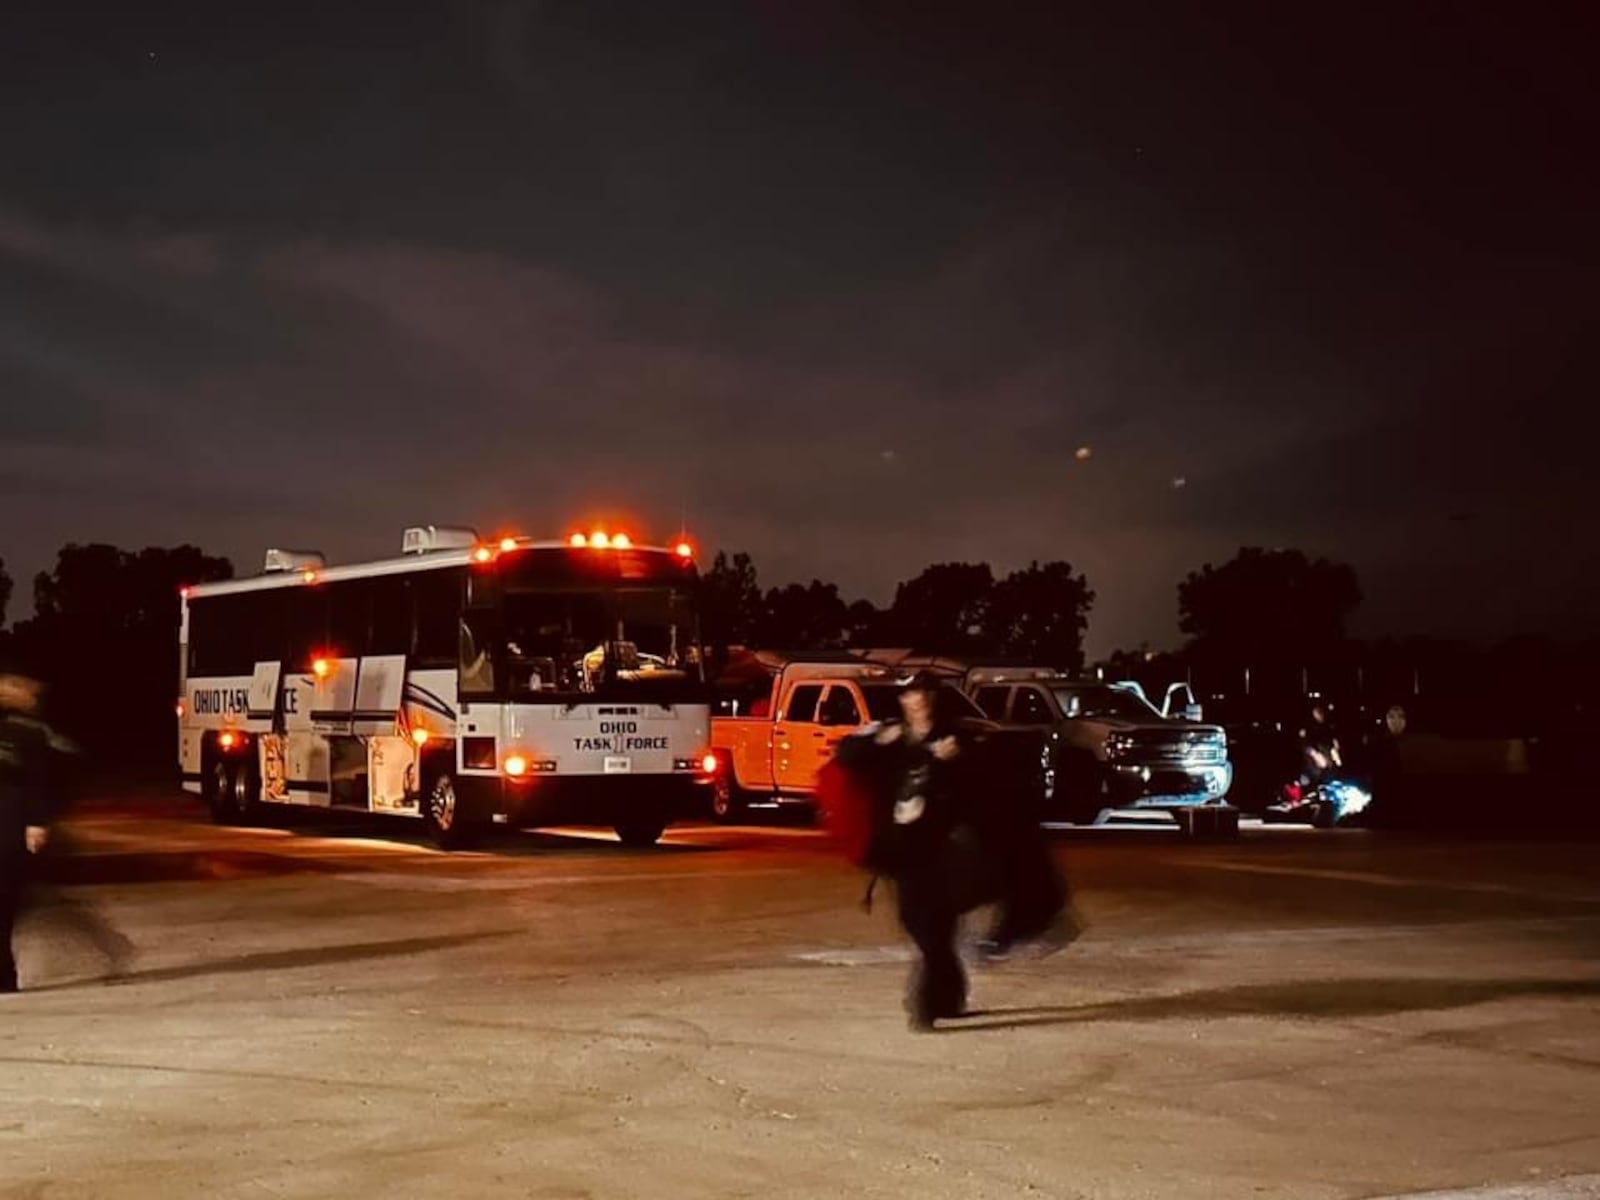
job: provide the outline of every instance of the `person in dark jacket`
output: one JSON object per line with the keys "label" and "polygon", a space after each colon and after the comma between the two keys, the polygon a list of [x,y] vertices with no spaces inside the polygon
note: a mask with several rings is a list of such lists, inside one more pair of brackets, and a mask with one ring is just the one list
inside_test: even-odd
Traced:
{"label": "person in dark jacket", "polygon": [[895,883],[899,920],[920,954],[908,988],[907,1007],[911,1028],[921,1031],[931,1030],[937,1020],[963,1016],[967,1008],[967,980],[956,946],[961,914],[974,905],[978,876],[978,858],[961,779],[962,740],[940,700],[944,687],[935,676],[924,674],[912,679],[900,696],[904,720],[886,725],[875,735],[894,787],[892,817],[883,859],[884,870]]}
{"label": "person in dark jacket", "polygon": [[964,755],[968,810],[978,836],[995,914],[989,932],[976,943],[980,960],[993,965],[1019,953],[1034,958],[1060,950],[1077,938],[1082,929],[1069,901],[1067,886],[1053,859],[1041,825],[1040,797],[1035,772],[1038,751],[1030,741],[991,736],[972,739]]}
{"label": "person in dark jacket", "polygon": [[12,941],[16,919],[20,909],[29,858],[44,851],[50,822],[48,768],[51,751],[49,730],[38,720],[40,686],[34,679],[13,671],[0,670],[0,993],[17,992],[19,985]]}

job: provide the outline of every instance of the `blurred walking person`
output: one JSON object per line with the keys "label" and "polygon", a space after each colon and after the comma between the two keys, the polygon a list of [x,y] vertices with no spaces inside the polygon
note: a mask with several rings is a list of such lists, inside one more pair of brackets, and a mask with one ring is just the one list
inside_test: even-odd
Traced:
{"label": "blurred walking person", "polygon": [[960,918],[976,898],[981,868],[962,783],[963,740],[941,701],[944,688],[937,676],[919,673],[900,693],[903,721],[885,725],[873,739],[885,752],[894,789],[885,865],[895,887],[899,920],[920,954],[908,987],[907,1008],[911,1028],[931,1031],[936,1021],[966,1014],[968,985],[957,947]]}
{"label": "blurred walking person", "polygon": [[13,945],[13,935],[22,902],[29,858],[42,852],[48,839],[49,816],[48,761],[51,754],[48,729],[37,719],[40,686],[31,677],[0,667],[0,993],[14,993],[20,989]]}
{"label": "blurred walking person", "polygon": [[68,897],[61,889],[44,886],[42,864],[46,850],[61,841],[52,832],[59,816],[61,793],[59,762],[70,747],[40,717],[42,686],[36,678],[13,669],[0,668],[0,993],[14,993],[20,988],[13,943],[16,927],[24,909],[92,946],[104,961],[108,978],[121,977],[134,950],[128,939],[108,923],[93,904]]}

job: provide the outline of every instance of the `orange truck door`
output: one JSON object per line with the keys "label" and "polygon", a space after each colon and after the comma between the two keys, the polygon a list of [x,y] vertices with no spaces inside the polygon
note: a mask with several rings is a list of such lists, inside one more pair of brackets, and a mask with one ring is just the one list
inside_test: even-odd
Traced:
{"label": "orange truck door", "polygon": [[826,686],[819,683],[802,683],[793,687],[784,701],[784,709],[773,730],[773,769],[777,789],[784,792],[809,791],[814,786],[815,776],[820,764],[817,752],[819,739],[823,732],[817,721],[817,711]]}

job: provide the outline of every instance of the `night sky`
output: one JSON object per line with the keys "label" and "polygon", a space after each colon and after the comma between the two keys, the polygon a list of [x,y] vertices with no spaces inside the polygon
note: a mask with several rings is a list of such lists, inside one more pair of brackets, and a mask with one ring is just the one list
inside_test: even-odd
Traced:
{"label": "night sky", "polygon": [[876,600],[931,560],[1069,558],[1098,590],[1089,649],[1174,640],[1178,578],[1247,544],[1297,547],[1353,562],[1365,586],[1360,632],[1600,633],[1600,563],[1591,408],[1600,397],[1600,106],[1589,33],[1534,5],[935,4],[804,0],[734,3],[54,3],[11,2],[0,10],[0,550],[22,585],[67,540],[200,545],[254,571],[266,544],[319,547],[338,560],[394,553],[405,524],[453,521],[560,537],[578,522],[627,514],[634,531],[752,552],[767,584],[818,576]]}

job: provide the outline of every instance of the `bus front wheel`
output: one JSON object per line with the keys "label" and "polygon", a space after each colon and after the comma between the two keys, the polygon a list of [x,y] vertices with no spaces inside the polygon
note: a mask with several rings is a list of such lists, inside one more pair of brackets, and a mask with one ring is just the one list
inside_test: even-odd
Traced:
{"label": "bus front wheel", "polygon": [[435,776],[423,797],[422,814],[429,837],[441,849],[456,849],[468,844],[471,826],[464,817],[454,776],[446,770]]}

